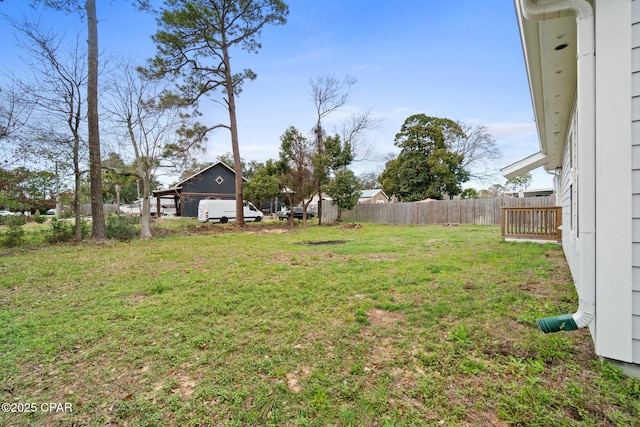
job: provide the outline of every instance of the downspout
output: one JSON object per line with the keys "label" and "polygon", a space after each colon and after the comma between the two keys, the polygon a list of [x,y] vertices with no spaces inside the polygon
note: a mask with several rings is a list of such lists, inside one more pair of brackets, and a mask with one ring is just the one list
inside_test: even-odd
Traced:
{"label": "downspout", "polygon": [[[561,181],[560,183],[561,175],[561,169],[563,168],[557,167],[553,172],[546,171],[547,173],[548,174],[553,176],[553,190],[555,198],[556,205],[558,205],[558,194],[560,194],[561,186]],[[561,224],[558,228],[562,230],[562,225]]]}
{"label": "downspout", "polygon": [[539,5],[533,0],[519,0],[524,18],[536,22],[575,15],[577,24],[577,110],[578,114],[577,133],[580,143],[579,147],[577,184],[578,188],[578,205],[579,219],[577,240],[578,246],[577,290],[579,297],[579,306],[576,313],[539,319],[535,322],[543,333],[574,330],[588,326],[595,317],[595,298],[596,294],[595,271],[595,217],[595,195],[596,191],[595,174],[595,45],[594,15],[592,6],[585,0],[562,0],[551,4]]}

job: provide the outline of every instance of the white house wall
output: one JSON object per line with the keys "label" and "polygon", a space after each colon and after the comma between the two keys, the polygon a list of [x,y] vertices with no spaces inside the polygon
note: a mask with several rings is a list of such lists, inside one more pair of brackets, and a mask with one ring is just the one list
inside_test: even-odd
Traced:
{"label": "white house wall", "polygon": [[[584,1],[538,0],[515,0],[516,5],[541,141],[541,151],[546,154],[550,133],[560,135],[564,142],[553,140],[554,145],[563,145],[561,173],[557,178],[558,201],[563,208],[563,246],[581,304],[576,315],[582,320],[596,312],[589,326],[597,355],[621,363],[622,367],[640,375],[640,26],[640,0],[586,0],[593,8],[593,15]],[[559,46],[553,47],[555,39],[577,43],[575,95],[573,108],[565,102],[554,105],[547,96],[557,89],[558,76],[571,66],[571,57],[563,56],[556,64],[547,60],[555,58]],[[563,24],[555,14],[530,15],[530,21],[523,17],[532,10],[545,5],[561,6],[576,12],[577,33],[559,32]],[[559,116],[561,111],[563,120],[553,124],[542,119]],[[554,170],[560,162],[546,165]],[[567,89],[555,96],[568,95]],[[554,133],[551,125],[559,128]]]}
{"label": "white house wall", "polygon": [[[576,158],[577,148],[576,144],[577,138],[575,120],[572,119],[570,127],[567,133],[568,137],[563,156],[563,161],[562,172],[560,176],[560,189],[558,195],[558,203],[562,206],[563,248],[566,257],[573,277],[575,282],[579,283],[577,264],[578,260],[577,233],[577,185],[575,164],[577,164]],[[575,118],[575,109],[572,115]]]}
{"label": "white house wall", "polygon": [[[595,50],[596,54],[595,75],[595,152],[586,152],[584,137],[580,132],[585,130],[584,114],[577,106],[584,105],[585,93],[589,88],[580,85],[567,130],[560,181],[559,201],[563,208],[563,247],[579,294],[582,299],[587,278],[581,275],[586,236],[578,207],[595,210],[595,258],[591,262],[595,262],[596,306],[596,320],[589,325],[597,355],[622,362],[640,363],[640,0],[595,0]],[[595,206],[584,205],[585,181],[589,174],[579,166],[585,164],[585,156],[595,156]],[[631,25],[632,8],[634,26]],[[631,92],[634,99],[628,100]]]}
{"label": "white house wall", "polygon": [[640,0],[633,0],[632,5],[632,22],[631,33],[632,43],[631,66],[632,74],[631,83],[632,87],[631,116],[632,153],[631,157],[632,167],[632,276],[632,307],[633,363],[640,363]]}
{"label": "white house wall", "polygon": [[632,42],[632,3],[637,3],[629,0],[598,0],[596,4],[596,75],[596,235],[596,353],[602,356],[625,362],[639,361],[640,351],[634,351],[633,326],[634,311],[640,315],[640,305],[633,306],[632,265],[632,167],[631,156],[632,150],[631,125],[632,118],[630,96],[632,92],[631,60]]}

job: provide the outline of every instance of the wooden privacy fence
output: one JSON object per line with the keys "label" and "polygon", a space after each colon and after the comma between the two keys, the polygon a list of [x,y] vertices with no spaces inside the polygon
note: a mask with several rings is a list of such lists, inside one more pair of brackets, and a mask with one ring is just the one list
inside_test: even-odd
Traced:
{"label": "wooden privacy fence", "polygon": [[562,237],[560,228],[562,217],[562,208],[558,206],[551,207],[505,207],[501,208],[502,212],[501,233],[503,238],[522,239],[551,240],[561,241]]}
{"label": "wooden privacy fence", "polygon": [[425,202],[378,204],[357,204],[355,209],[343,212],[341,218],[345,221],[366,222],[388,224],[462,224],[501,225],[501,207],[546,207],[555,206],[555,196],[543,197],[508,198],[490,199],[440,200]]}

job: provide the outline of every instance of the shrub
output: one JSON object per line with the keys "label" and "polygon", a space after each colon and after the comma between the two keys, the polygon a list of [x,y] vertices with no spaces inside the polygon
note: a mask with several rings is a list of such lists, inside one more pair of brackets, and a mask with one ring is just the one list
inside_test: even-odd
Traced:
{"label": "shrub", "polygon": [[[49,243],[60,243],[73,241],[75,238],[75,227],[73,222],[57,220],[56,218],[52,218],[50,229],[45,234],[45,240]],[[81,231],[82,239],[90,235],[90,228],[88,222],[85,221],[81,221]]]}
{"label": "shrub", "polygon": [[139,233],[138,229],[139,219],[138,217],[129,217],[123,216],[111,215],[106,218],[106,237],[110,239],[114,239],[122,241],[129,241],[136,237]]}
{"label": "shrub", "polygon": [[3,246],[14,247],[19,246],[22,242],[24,238],[25,232],[22,227],[25,223],[24,217],[20,216],[4,216],[4,224],[8,226],[7,230],[1,235],[0,240]]}
{"label": "shrub", "polygon": [[36,211],[34,215],[32,217],[33,221],[39,224],[40,224],[44,223],[47,219],[45,215],[43,215],[38,211]]}

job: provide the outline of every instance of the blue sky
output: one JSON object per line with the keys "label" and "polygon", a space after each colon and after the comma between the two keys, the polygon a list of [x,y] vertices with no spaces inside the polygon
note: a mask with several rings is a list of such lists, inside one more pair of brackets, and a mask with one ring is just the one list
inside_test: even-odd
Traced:
{"label": "blue sky", "polygon": [[[258,55],[238,51],[232,52],[232,68],[250,68],[259,76],[255,81],[246,83],[237,101],[241,156],[246,160],[264,161],[278,156],[279,137],[291,124],[304,132],[310,131],[315,119],[314,107],[309,95],[309,79],[328,74],[341,78],[347,75],[356,79],[348,105],[327,118],[323,125],[331,130],[352,113],[369,109],[379,126],[365,136],[374,147],[373,160],[398,150],[393,144],[394,138],[407,116],[420,113],[487,127],[503,153],[503,159],[495,165],[496,169],[510,164],[539,150],[513,2],[508,0],[475,1],[471,0],[408,0],[396,2],[369,0],[289,0],[290,12],[287,25],[265,28],[260,40],[263,46]],[[154,17],[133,10],[128,0],[98,0],[100,49],[103,54],[131,57],[141,63],[156,52],[150,37],[156,30]],[[3,22],[0,26],[3,54],[0,73],[21,72],[20,53],[12,48],[14,38],[9,27]],[[85,28],[74,16],[68,17],[58,12],[45,12],[40,20],[47,25],[64,30],[71,39]],[[211,135],[208,145],[208,160],[231,150],[229,133],[221,130]],[[37,13],[26,7],[27,0],[5,0],[0,11],[14,17]],[[212,103],[203,108],[205,124],[215,124],[226,119],[224,111]],[[382,171],[385,162],[372,160],[353,164],[354,172]],[[552,177],[540,169],[534,172],[533,188],[551,187]],[[471,182],[465,185],[483,189],[481,184]],[[504,183],[503,177],[497,177],[496,183]]]}

